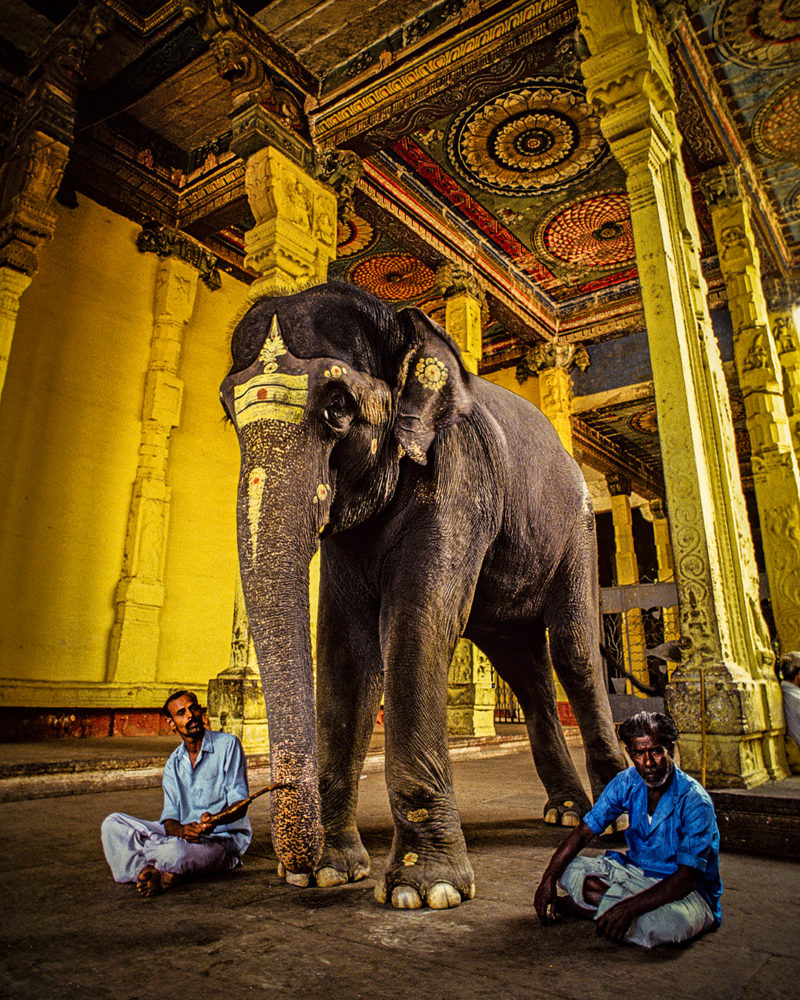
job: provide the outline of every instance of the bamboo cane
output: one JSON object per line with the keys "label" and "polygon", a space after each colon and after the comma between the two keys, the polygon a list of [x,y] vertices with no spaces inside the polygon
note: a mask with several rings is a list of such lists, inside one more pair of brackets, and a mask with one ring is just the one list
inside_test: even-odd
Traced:
{"label": "bamboo cane", "polygon": [[268,785],[254,793],[250,795],[245,799],[217,813],[211,815],[205,822],[216,824],[224,821],[244,807],[246,808],[258,797],[268,792],[283,788],[293,787],[292,783],[284,782],[278,782],[273,784]]}

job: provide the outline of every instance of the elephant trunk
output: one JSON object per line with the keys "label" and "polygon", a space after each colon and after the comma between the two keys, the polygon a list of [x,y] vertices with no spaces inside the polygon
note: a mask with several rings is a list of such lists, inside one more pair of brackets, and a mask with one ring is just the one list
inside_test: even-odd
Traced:
{"label": "elephant trunk", "polygon": [[[318,773],[315,699],[309,616],[309,563],[317,545],[317,519],[297,506],[297,500],[307,492],[303,489],[293,491],[291,497],[279,483],[264,481],[264,467],[251,468],[241,476],[238,509],[238,529],[242,583],[250,628],[259,664],[269,726],[272,782],[284,782],[291,786],[274,791],[272,798],[272,842],[277,855],[287,872],[298,874],[312,873],[322,854],[323,841]],[[254,496],[259,499],[254,513]]]}

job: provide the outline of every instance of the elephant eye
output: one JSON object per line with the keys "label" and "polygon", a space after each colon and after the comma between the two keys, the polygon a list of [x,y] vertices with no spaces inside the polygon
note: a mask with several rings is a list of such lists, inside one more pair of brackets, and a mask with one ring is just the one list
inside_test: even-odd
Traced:
{"label": "elephant eye", "polygon": [[322,413],[324,421],[334,430],[341,431],[348,427],[355,413],[355,405],[351,396],[342,389],[338,388],[332,388],[327,395]]}

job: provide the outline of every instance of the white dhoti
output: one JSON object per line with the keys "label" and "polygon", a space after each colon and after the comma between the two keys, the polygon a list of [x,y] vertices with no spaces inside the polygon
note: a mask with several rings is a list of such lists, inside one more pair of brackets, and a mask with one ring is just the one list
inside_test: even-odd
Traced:
{"label": "white dhoti", "polygon": [[[579,907],[593,913],[595,920],[612,906],[624,899],[644,891],[663,879],[647,876],[635,864],[624,865],[614,858],[579,856],[570,863],[559,880],[559,885]],[[685,941],[714,926],[714,916],[708,904],[698,891],[694,890],[682,899],[661,906],[634,919],[625,937],[626,941],[648,948],[661,944]],[[608,883],[609,887],[597,907],[586,901],[583,891],[584,881],[588,876],[595,876]]]}
{"label": "white dhoti", "polygon": [[116,882],[135,882],[144,867],[152,866],[163,872],[179,875],[209,873],[228,871],[241,863],[232,843],[225,838],[205,837],[194,843],[178,837],[168,836],[162,823],[141,820],[124,813],[113,813],[104,820],[101,829],[101,837],[104,853]]}

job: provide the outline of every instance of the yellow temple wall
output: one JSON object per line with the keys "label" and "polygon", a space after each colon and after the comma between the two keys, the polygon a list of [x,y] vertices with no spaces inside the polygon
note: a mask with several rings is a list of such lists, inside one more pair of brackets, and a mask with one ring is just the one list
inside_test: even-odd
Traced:
{"label": "yellow temple wall", "polygon": [[245,301],[246,287],[223,274],[223,287],[213,293],[199,282],[193,314],[185,329],[179,373],[185,384],[180,425],[172,431],[166,480],[173,490],[164,575],[165,591],[156,679],[147,691],[134,684],[106,684],[106,663],[140,441],[143,390],[152,333],[157,256],[136,251],[137,225],[83,198],[77,210],[60,209],[54,239],[41,251],[39,272],[22,297],[0,412],[0,706],[140,706],[160,704],[164,685],[202,686],[228,663],[236,568],[235,511],[238,452],[234,430],[223,422],[217,387],[228,366],[230,321]]}

